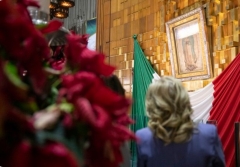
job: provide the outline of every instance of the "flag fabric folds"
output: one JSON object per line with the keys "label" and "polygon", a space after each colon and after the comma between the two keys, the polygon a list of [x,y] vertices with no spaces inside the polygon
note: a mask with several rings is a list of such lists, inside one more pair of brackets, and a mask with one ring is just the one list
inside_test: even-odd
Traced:
{"label": "flag fabric folds", "polygon": [[226,163],[226,167],[235,167],[235,156],[234,133],[234,122],[240,122],[240,54],[239,54],[220,75],[212,82],[214,86],[214,99],[212,103],[212,108],[210,114],[209,120],[216,120],[217,124],[218,132],[221,139],[225,155]]}
{"label": "flag fabric folds", "polygon": [[[135,124],[133,124],[131,128],[134,132],[141,128],[146,127],[147,123],[147,118],[145,112],[145,97],[148,87],[153,80],[158,78],[157,74],[145,56],[137,40],[137,35],[133,35],[134,43],[134,60],[133,81],[133,95],[132,93],[133,99],[132,111],[131,115],[133,120],[135,120]],[[136,147],[135,143],[131,142],[132,161],[132,165],[134,166],[136,159]]]}

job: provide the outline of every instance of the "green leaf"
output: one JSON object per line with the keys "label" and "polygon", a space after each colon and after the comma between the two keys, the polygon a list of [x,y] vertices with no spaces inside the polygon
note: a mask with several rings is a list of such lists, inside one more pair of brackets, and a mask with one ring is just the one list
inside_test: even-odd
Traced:
{"label": "green leaf", "polygon": [[2,49],[0,45],[0,57],[1,57],[5,59],[6,59],[7,55],[5,50],[3,48]]}
{"label": "green leaf", "polygon": [[39,110],[39,109],[35,101],[28,100],[27,102],[20,103],[14,104],[23,111],[25,111],[25,112],[33,114],[35,112]]}
{"label": "green leaf", "polygon": [[60,110],[65,112],[69,113],[73,111],[74,107],[71,103],[63,102],[65,103],[61,103],[59,106]]}
{"label": "green leaf", "polygon": [[60,85],[61,84],[61,80],[59,79],[57,80],[53,83],[53,87],[56,87]]}
{"label": "green leaf", "polygon": [[19,76],[17,69],[15,65],[9,62],[8,62],[6,63],[5,63],[4,67],[4,71],[9,80],[16,86],[19,88],[23,89],[21,90],[26,90],[28,89],[28,85],[23,82],[22,81],[20,77]]}
{"label": "green leaf", "polygon": [[72,112],[74,108],[73,104],[65,102],[60,103],[62,104],[53,104],[49,106],[44,110],[49,111],[53,111],[57,109],[61,109],[60,110],[65,112],[68,113]]}
{"label": "green leaf", "polygon": [[46,26],[47,28],[47,24],[42,23],[40,24],[35,24],[35,27],[40,30],[41,29],[45,28]]}
{"label": "green leaf", "polygon": [[53,104],[49,106],[44,110],[48,111],[52,111],[56,109],[57,108],[57,104]]}

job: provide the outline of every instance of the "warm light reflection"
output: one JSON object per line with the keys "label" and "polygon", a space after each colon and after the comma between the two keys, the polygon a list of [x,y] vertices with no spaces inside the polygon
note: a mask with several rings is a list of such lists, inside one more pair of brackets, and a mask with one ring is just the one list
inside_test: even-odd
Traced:
{"label": "warm light reflection", "polygon": [[62,7],[58,7],[53,14],[54,18],[55,17],[63,19],[61,18],[67,18],[68,17],[69,9],[67,8]]}
{"label": "warm light reflection", "polygon": [[50,1],[49,7],[50,9],[54,9],[57,8],[57,3],[51,2]]}
{"label": "warm light reflection", "polygon": [[74,6],[75,5],[74,1],[70,0],[60,0],[59,3],[60,6],[70,8]]}
{"label": "warm light reflection", "polygon": [[61,6],[67,7],[71,7],[71,4],[67,2],[63,2],[62,1]]}
{"label": "warm light reflection", "polygon": [[63,19],[61,18],[66,18],[68,17],[69,9],[70,8],[74,6],[75,6],[75,2],[72,0],[58,0],[57,2],[59,3],[51,2],[50,2],[49,6],[50,12],[50,16],[51,18],[55,17],[59,18]]}
{"label": "warm light reflection", "polygon": [[58,17],[64,17],[64,14],[63,14],[59,12],[55,13],[55,16]]}
{"label": "warm light reflection", "polygon": [[50,9],[54,9],[55,7],[54,6],[50,4],[49,7]]}

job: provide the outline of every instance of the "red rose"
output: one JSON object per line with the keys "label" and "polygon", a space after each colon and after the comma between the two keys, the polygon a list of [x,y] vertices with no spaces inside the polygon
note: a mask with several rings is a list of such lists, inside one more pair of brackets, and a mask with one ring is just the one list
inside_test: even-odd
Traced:
{"label": "red rose", "polygon": [[32,153],[32,166],[37,167],[54,167],[52,166],[61,167],[80,167],[76,159],[72,153],[63,145],[57,142],[49,141],[44,146],[35,148]]}
{"label": "red rose", "polygon": [[111,75],[115,68],[107,64],[105,64],[104,60],[105,56],[104,55],[92,50],[88,49],[84,43],[86,37],[84,36],[79,36],[72,34],[67,36],[68,43],[65,48],[65,53],[70,63],[75,66],[80,67],[78,68],[82,71],[86,71],[94,73],[99,75],[103,75],[107,76]]}
{"label": "red rose", "polygon": [[51,58],[49,62],[51,67],[55,70],[61,70],[65,67],[66,61],[66,59],[62,51],[62,46],[61,48],[60,46],[56,48],[54,52],[52,57]]}
{"label": "red rose", "polygon": [[18,66],[23,69],[27,71],[27,75],[32,83],[34,89],[36,93],[41,93],[45,85],[46,79],[46,75],[43,68],[43,64],[42,64],[44,60],[49,58],[50,54],[50,50],[49,50],[47,41],[41,32],[35,28],[29,15],[27,12],[26,6],[31,5],[36,5],[34,1],[20,0],[22,1],[18,1],[18,4],[13,4],[9,2],[0,1],[0,7],[1,13],[4,17],[0,17],[0,22],[5,26],[0,26],[0,32],[5,32],[0,34],[0,44],[6,53],[8,53],[8,59],[18,62]]}

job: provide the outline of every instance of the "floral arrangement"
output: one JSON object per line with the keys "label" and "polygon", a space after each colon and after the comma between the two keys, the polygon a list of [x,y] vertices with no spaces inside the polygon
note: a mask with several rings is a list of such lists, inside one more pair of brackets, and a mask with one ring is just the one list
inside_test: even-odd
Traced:
{"label": "floral arrangement", "polygon": [[[34,25],[26,7],[31,6],[40,7],[34,0],[18,0],[14,2],[11,0],[0,0],[0,20],[1,24],[0,29],[0,165],[8,167],[46,167],[50,166],[65,167],[78,167],[82,166],[91,167],[117,167],[122,160],[122,156],[120,150],[120,146],[127,140],[135,139],[134,134],[126,127],[133,122],[128,116],[127,112],[131,101],[115,93],[106,86],[100,77],[113,75],[114,67],[104,63],[104,55],[95,51],[90,50],[86,47],[87,41],[87,35],[80,36],[73,34],[67,35],[67,44],[62,48],[58,48],[52,53],[50,48],[46,39],[46,34],[58,30],[63,24],[57,21],[52,21],[44,25]],[[59,54],[62,50],[64,54]]]}

